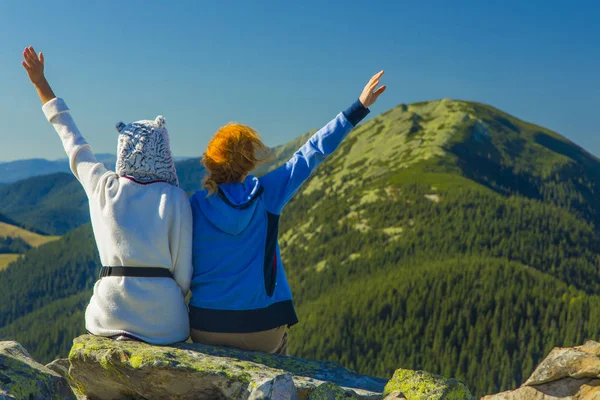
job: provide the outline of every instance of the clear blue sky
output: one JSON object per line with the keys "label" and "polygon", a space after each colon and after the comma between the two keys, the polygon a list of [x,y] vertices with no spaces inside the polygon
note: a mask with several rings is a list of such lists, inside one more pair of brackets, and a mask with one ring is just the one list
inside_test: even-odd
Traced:
{"label": "clear blue sky", "polygon": [[199,156],[215,129],[232,120],[251,125],[261,133],[268,145],[278,145],[326,122],[355,99],[370,76],[383,68],[388,90],[371,110],[374,116],[398,104],[446,97],[484,102],[561,133],[596,155],[600,155],[600,6],[593,1],[366,1],[101,1],[57,1],[8,1],[0,3],[0,161],[38,157],[54,159],[64,157],[60,142],[42,116],[39,101],[20,64],[22,48],[30,44],[45,53],[47,76],[57,95],[66,99],[83,133],[96,152],[116,152],[115,122],[153,118],[160,113],[166,117],[175,156]]}

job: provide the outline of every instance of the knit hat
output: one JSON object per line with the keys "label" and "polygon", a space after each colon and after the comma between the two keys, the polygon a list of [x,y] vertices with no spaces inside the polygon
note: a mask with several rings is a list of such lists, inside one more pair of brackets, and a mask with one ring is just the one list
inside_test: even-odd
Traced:
{"label": "knit hat", "polygon": [[158,116],[154,121],[148,120],[142,120],[127,124],[120,122],[115,126],[119,134],[116,167],[116,171],[119,176],[129,176],[140,182],[145,183],[163,181],[175,186],[179,186],[178,178],[170,149],[169,133],[165,127],[166,122],[163,116]]}

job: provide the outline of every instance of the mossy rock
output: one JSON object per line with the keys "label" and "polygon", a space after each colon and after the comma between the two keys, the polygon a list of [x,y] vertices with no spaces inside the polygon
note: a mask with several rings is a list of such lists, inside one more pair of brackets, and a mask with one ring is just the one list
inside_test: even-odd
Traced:
{"label": "mossy rock", "polygon": [[310,395],[308,400],[349,400],[360,399],[355,393],[344,389],[337,385],[328,382],[321,385],[314,391]]}
{"label": "mossy rock", "polygon": [[19,399],[42,400],[76,399],[66,380],[55,372],[36,362],[29,354],[19,343],[12,341],[0,342],[0,399]]}
{"label": "mossy rock", "polygon": [[71,365],[69,373],[78,390],[91,398],[168,399],[246,399],[259,389],[264,391],[264,384],[287,373],[291,374],[299,400],[306,399],[320,386],[329,381],[344,387],[346,391],[356,395],[356,399],[380,399],[385,383],[382,379],[364,376],[343,368],[334,363],[309,361],[293,357],[286,357],[197,344],[181,343],[171,346],[154,346],[134,341],[116,341],[105,338],[85,335],[75,339],[69,357]]}
{"label": "mossy rock", "polygon": [[455,379],[447,379],[441,376],[422,371],[415,371],[403,369],[398,369],[385,387],[384,392],[384,397],[395,391],[399,391],[403,393],[408,400],[474,400],[474,397],[463,383]]}

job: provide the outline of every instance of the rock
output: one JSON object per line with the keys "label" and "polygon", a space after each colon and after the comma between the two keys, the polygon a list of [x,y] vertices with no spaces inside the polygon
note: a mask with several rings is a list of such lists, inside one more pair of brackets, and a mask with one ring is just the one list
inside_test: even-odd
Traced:
{"label": "rock", "polygon": [[484,397],[480,400],[555,400],[559,399],[564,400],[593,400],[600,399],[600,380],[564,378],[560,380],[544,384],[540,386],[523,386],[518,389]]}
{"label": "rock", "polygon": [[320,385],[317,389],[312,392],[307,400],[349,400],[357,399],[361,398],[357,396],[352,392],[346,390],[337,385],[328,382]]}
{"label": "rock", "polygon": [[518,389],[484,397],[482,400],[550,400],[560,399],[569,400],[593,400],[600,399],[600,342],[588,341],[584,345],[571,348],[554,348],[551,352],[540,364],[525,383]]}
{"label": "rock", "polygon": [[247,399],[260,396],[283,387],[292,387],[286,376],[291,376],[297,392],[298,399],[305,400],[324,383],[331,382],[341,387],[357,399],[380,399],[386,380],[361,375],[341,367],[335,363],[308,361],[297,358],[195,344],[181,343],[171,346],[158,347],[132,341],[115,341],[105,338],[85,335],[75,339],[69,357],[71,366],[69,373],[75,384],[88,397],[96,399],[118,399],[122,398],[137,399]]}
{"label": "rock", "polygon": [[291,374],[285,374],[283,375],[279,375],[274,378],[267,381],[253,390],[248,400],[267,400],[271,399],[284,400],[298,400],[297,391]]}
{"label": "rock", "polygon": [[68,359],[57,359],[46,365],[46,367],[52,370],[57,373],[61,376],[66,379],[74,394],[78,400],[84,400],[87,398],[82,394],[80,393],[78,388],[76,384],[72,380],[68,372],[70,367],[70,363]]}
{"label": "rock", "polygon": [[33,400],[72,399],[76,398],[70,388],[66,380],[61,376],[55,372],[41,364],[37,363],[19,343],[12,341],[0,342],[0,399],[28,399]]}
{"label": "rock", "polygon": [[46,365],[46,367],[50,369],[66,379],[68,376],[68,370],[70,366],[69,360],[67,359],[57,359]]}
{"label": "rock", "polygon": [[554,348],[548,356],[540,364],[524,384],[528,386],[533,386],[558,380],[567,377],[578,379],[585,378],[600,378],[600,343],[593,341],[587,341],[584,345],[571,348]]}
{"label": "rock", "polygon": [[402,392],[408,400],[472,400],[474,398],[470,392],[462,382],[454,379],[447,379],[437,375],[422,371],[415,371],[403,369],[398,369],[385,387],[383,395],[385,397],[396,391]]}
{"label": "rock", "polygon": [[387,395],[384,399],[385,400],[407,400],[403,393],[397,390],[396,390]]}

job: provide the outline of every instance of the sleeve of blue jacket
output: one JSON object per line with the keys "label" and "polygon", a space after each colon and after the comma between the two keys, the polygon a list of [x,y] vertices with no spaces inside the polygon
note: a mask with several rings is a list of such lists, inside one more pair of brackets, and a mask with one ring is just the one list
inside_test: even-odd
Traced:
{"label": "sleeve of blue jacket", "polygon": [[280,214],[282,210],[318,165],[322,163],[326,157],[333,153],[348,134],[369,112],[358,100],[347,109],[314,134],[285,164],[260,178],[260,182],[264,189],[263,197],[268,211],[274,214]]}

